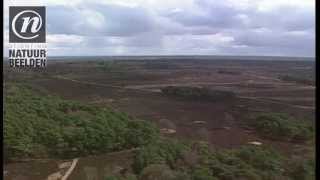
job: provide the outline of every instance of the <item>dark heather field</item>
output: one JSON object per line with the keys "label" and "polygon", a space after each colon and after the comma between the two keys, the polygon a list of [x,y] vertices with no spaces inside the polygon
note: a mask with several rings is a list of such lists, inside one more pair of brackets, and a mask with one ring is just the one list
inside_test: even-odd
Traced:
{"label": "dark heather field", "polygon": [[[315,68],[314,61],[302,61],[298,59],[278,61],[277,59],[260,61],[252,59],[248,60],[218,59],[208,59],[158,58],[151,60],[138,59],[110,60],[83,58],[77,61],[76,57],[65,60],[61,59],[49,60],[46,69],[11,69],[4,63],[4,90],[5,96],[10,96],[6,88],[14,84],[25,84],[36,93],[56,96],[62,99],[77,102],[96,107],[108,108],[118,112],[126,113],[131,118],[141,119],[155,124],[160,134],[160,138],[166,138],[188,143],[203,142],[207,144],[209,149],[215,151],[224,151],[237,150],[244,146],[256,148],[266,147],[271,148],[285,158],[287,163],[297,159],[297,161],[309,159],[314,162],[314,143],[313,138],[308,136],[307,140],[300,140],[297,136],[305,138],[305,134],[293,132],[306,124],[313,127],[315,120],[315,89],[314,82]],[[92,152],[68,157],[31,155],[9,159],[5,164],[4,176],[6,180],[39,179],[54,179],[66,174],[67,169],[71,166],[72,158],[79,158],[78,162],[68,179],[72,180],[97,179],[101,180],[112,179],[148,179],[145,170],[141,172],[135,172],[132,166],[135,154],[131,147],[99,153]],[[168,86],[183,87],[195,87],[235,93],[233,100],[221,99],[216,101],[192,100],[165,94],[160,90]],[[302,124],[290,129],[283,129],[273,135],[274,127],[269,124],[260,126],[250,124],[258,124],[259,118],[252,120],[255,115],[264,114],[279,114],[283,114],[290,119],[286,123],[291,127],[291,120]],[[248,176],[235,173],[229,176],[214,173],[219,171],[212,170],[214,179],[237,179],[241,177],[245,179],[269,179],[268,175],[259,175],[265,170],[252,165],[258,175]],[[280,175],[274,175],[272,179],[313,179],[308,166],[300,172],[286,172]],[[210,179],[207,172],[194,170],[192,165],[192,172],[187,179]],[[171,171],[184,172],[175,166],[170,166]],[[132,176],[123,175],[123,171],[128,171]],[[66,161],[66,168],[58,167]],[[294,135],[286,133],[280,131],[291,131]],[[137,146],[138,149],[145,146]]]}

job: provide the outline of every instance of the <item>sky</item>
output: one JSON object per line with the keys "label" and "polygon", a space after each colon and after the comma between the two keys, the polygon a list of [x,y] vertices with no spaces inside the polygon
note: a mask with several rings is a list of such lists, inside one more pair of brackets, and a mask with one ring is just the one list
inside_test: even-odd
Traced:
{"label": "sky", "polygon": [[47,16],[47,40],[48,56],[86,56],[131,55],[225,55],[266,56],[302,56],[315,57],[315,0],[89,0],[4,0],[5,15],[4,20],[5,54],[8,50],[8,7],[17,5],[38,6],[46,6]]}

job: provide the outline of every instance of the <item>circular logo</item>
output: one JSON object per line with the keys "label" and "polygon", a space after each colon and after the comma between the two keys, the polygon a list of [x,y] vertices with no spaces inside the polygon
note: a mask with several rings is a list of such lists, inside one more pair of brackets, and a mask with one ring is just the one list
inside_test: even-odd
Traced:
{"label": "circular logo", "polygon": [[16,36],[22,39],[33,39],[38,37],[39,36],[39,32],[42,26],[42,17],[36,11],[30,10],[24,10],[19,13],[13,18],[11,26],[13,31]]}

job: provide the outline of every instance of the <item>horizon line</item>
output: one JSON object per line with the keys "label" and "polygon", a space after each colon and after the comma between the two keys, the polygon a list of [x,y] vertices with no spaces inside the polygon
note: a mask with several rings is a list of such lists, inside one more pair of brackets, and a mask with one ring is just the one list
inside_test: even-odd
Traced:
{"label": "horizon line", "polygon": [[[176,55],[59,55],[47,56],[47,58],[54,57],[172,57],[177,56],[190,57],[195,56],[210,57],[208,56],[217,57],[266,57],[285,58],[311,58],[315,59],[317,57],[313,56],[296,56],[278,55],[188,55],[178,54]],[[3,56],[3,58],[10,58],[7,56]]]}

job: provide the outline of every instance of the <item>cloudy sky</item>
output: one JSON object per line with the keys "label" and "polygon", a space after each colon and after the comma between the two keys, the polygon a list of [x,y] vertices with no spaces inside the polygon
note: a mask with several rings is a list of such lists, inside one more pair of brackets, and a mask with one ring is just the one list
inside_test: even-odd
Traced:
{"label": "cloudy sky", "polygon": [[4,0],[5,12],[5,46],[8,42],[8,6],[21,5],[43,5],[47,7],[47,43],[49,56],[74,55],[194,55],[262,55],[285,56],[315,56],[315,0],[89,0],[9,0]]}

